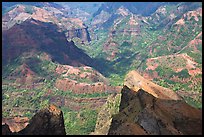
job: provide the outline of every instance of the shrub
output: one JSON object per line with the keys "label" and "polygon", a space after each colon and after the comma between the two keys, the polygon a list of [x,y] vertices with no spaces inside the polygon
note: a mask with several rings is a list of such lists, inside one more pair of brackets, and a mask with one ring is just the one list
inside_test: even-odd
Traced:
{"label": "shrub", "polygon": [[180,78],[189,78],[190,76],[187,69],[183,69],[183,70],[175,74]]}

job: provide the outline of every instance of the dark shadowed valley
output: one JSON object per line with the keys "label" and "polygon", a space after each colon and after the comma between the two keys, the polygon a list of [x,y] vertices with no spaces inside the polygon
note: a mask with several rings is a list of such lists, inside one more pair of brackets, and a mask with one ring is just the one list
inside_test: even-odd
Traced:
{"label": "dark shadowed valley", "polygon": [[202,135],[202,2],[2,2],[2,135],[9,135]]}

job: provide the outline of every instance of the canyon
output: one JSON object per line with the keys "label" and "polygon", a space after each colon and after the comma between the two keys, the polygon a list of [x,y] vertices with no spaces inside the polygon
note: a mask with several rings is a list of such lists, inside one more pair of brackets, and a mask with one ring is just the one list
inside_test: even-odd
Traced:
{"label": "canyon", "polygon": [[2,2],[2,134],[26,135],[31,134],[91,135],[128,134],[136,135],[140,134],[157,135],[189,135],[202,134],[202,37],[202,2],[156,2],[152,3],[134,2],[94,2],[86,3],[80,2],[76,3],[64,2]]}

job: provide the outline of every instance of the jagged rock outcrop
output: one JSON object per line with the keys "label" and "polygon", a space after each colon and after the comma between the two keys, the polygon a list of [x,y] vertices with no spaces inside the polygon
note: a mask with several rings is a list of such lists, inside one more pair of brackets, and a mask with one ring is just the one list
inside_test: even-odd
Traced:
{"label": "jagged rock outcrop", "polygon": [[29,124],[22,130],[18,132],[16,132],[10,133],[6,127],[6,125],[2,126],[5,128],[4,133],[6,134],[23,135],[66,135],[64,123],[63,114],[61,110],[55,106],[53,105],[48,105],[50,106],[46,108],[41,110],[35,114],[29,122]]}
{"label": "jagged rock outcrop", "polygon": [[[142,77],[135,71],[131,71],[126,77],[123,88],[121,94],[122,94],[119,108],[119,112],[107,120],[112,122],[109,127],[105,127],[108,128],[108,132],[103,132],[99,129],[96,130],[95,133],[105,134],[112,135],[146,135],[144,134],[151,135],[202,135],[202,110],[197,109],[189,105],[178,95],[172,91],[161,87],[151,82],[146,80]],[[98,121],[102,125],[107,122],[102,121]]]}
{"label": "jagged rock outcrop", "polygon": [[29,124],[28,121],[29,121],[28,117],[15,117],[13,118],[2,118],[2,124],[3,124],[5,129],[2,129],[2,131],[6,131],[5,134],[7,133],[6,129],[7,125],[8,127],[11,133],[12,132],[18,132],[23,129]]}
{"label": "jagged rock outcrop", "polygon": [[66,34],[65,32],[67,39],[72,39],[76,37],[81,39],[83,41],[81,42],[86,42],[86,41],[90,42],[91,40],[88,30],[88,27],[84,28],[76,29],[74,28],[70,30],[67,30]]}
{"label": "jagged rock outcrop", "polygon": [[122,91],[121,103],[119,113],[113,116],[112,122],[108,134],[128,134],[137,135],[141,134],[158,135],[197,135],[202,134],[202,114],[201,110],[194,108],[187,104],[182,100],[170,100],[157,98],[145,91],[141,89],[137,91],[132,90],[125,86]]}
{"label": "jagged rock outcrop", "polygon": [[163,99],[178,100],[182,100],[182,98],[174,92],[171,90],[167,88],[162,87],[148,80],[141,76],[138,72],[134,71],[130,71],[126,76],[125,80],[124,81],[124,85],[125,85],[129,88],[135,91],[139,91],[137,90],[142,89],[146,92],[147,92],[157,98]]}

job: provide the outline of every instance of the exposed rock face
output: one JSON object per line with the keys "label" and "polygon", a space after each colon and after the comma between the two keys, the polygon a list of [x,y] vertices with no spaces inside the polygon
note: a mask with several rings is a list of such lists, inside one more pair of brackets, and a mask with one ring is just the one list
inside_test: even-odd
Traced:
{"label": "exposed rock face", "polygon": [[24,5],[18,5],[12,10],[11,10],[2,17],[2,28],[3,30],[7,30],[14,26],[16,24],[20,24],[29,19],[32,19],[37,20],[43,22],[51,22],[54,24],[55,24],[65,31],[67,38],[68,39],[72,39],[76,37],[80,38],[83,42],[90,41],[91,41],[90,35],[89,34],[88,29],[84,24],[79,18],[69,18],[63,17],[62,19],[57,17],[58,14],[64,15],[63,12],[53,7],[47,7],[41,8],[33,6],[30,7],[31,13],[28,13],[26,10],[26,6]]}
{"label": "exposed rock face", "polygon": [[56,61],[62,64],[69,64],[75,66],[88,65],[92,64],[93,60],[80,49],[76,46],[75,45],[73,41],[69,42],[67,41],[66,37],[55,24],[42,22],[32,19],[28,20],[27,20],[20,24],[14,26],[8,30],[3,31],[3,35],[2,39],[3,43],[3,48],[2,46],[3,53],[2,57],[3,63],[6,63],[19,56],[25,52],[42,51],[46,53],[50,56],[53,61]]}
{"label": "exposed rock face", "polygon": [[[126,77],[125,81],[124,86],[121,93],[122,94],[120,102],[119,111],[117,114],[107,117],[106,116],[106,121],[98,119],[98,125],[103,125],[99,128],[97,128],[93,134],[98,134],[121,135],[169,135],[202,135],[202,111],[198,109],[194,108],[186,103],[181,97],[172,91],[161,87],[151,82],[146,80],[139,75],[136,71],[131,71]],[[111,108],[105,113],[110,114]]]}
{"label": "exposed rock face", "polygon": [[61,20],[61,21],[62,22],[57,24],[65,31],[66,36],[68,40],[75,38],[81,38],[79,39],[83,42],[90,42],[91,40],[90,35],[88,29],[88,27],[84,24],[82,20],[78,18],[67,18],[63,17]]}
{"label": "exposed rock face", "polygon": [[101,13],[103,11],[105,11],[109,13],[113,13],[118,9],[125,9],[125,8],[131,12],[135,14],[140,14],[144,16],[148,16],[155,12],[159,6],[164,5],[164,3],[158,2],[153,3],[149,2],[145,3],[140,2],[134,3],[136,2],[116,2],[118,3],[112,2],[109,2],[102,4],[100,8],[99,7],[98,11],[93,14],[94,17]]}
{"label": "exposed rock face", "polygon": [[64,91],[70,90],[75,93],[79,94],[88,93],[95,93],[112,92],[119,92],[121,88],[120,86],[115,87],[109,86],[101,82],[97,82],[92,84],[84,83],[78,83],[77,81],[66,78],[62,79],[57,79],[55,84],[56,88],[57,88]]}
{"label": "exposed rock face", "polygon": [[[149,67],[146,68],[146,70],[155,70],[158,66],[162,66],[163,63],[168,65],[168,67],[172,69],[174,71],[178,73],[179,72],[185,69],[187,69],[189,74],[191,75],[202,74],[202,70],[197,67],[198,63],[194,61],[195,60],[191,57],[187,55],[189,54],[183,53],[180,54],[164,56],[160,56],[153,58],[151,58],[147,59],[147,63],[145,64]],[[183,65],[183,66],[178,64],[181,64],[181,62],[176,62],[177,60],[181,60]],[[172,63],[167,63],[170,61]],[[194,40],[190,41],[193,42],[193,41]],[[190,43],[189,43],[189,44],[193,45]],[[194,71],[191,70],[193,69]],[[156,62],[158,63],[155,63]]]}
{"label": "exposed rock face", "polygon": [[130,11],[123,6],[121,6],[121,7],[117,9],[116,13],[123,16],[126,16],[130,14]]}
{"label": "exposed rock face", "polygon": [[140,75],[140,74],[135,71],[132,71],[128,73],[125,79],[124,85],[125,85],[131,89],[135,91],[139,91],[137,90],[142,89],[150,94],[151,94],[156,97],[158,98],[165,99],[178,100],[182,100],[182,98],[174,92],[169,89],[165,88],[155,84],[152,82],[148,80],[147,80]]}
{"label": "exposed rock face", "polygon": [[57,24],[59,22],[56,17],[53,16],[52,13],[49,12],[41,8],[36,7],[34,6],[30,7],[32,12],[33,13],[27,13],[26,10],[26,6],[22,5],[17,5],[14,9],[5,14],[2,18],[3,23],[2,26],[3,30],[5,30],[9,29],[15,25],[15,24],[19,24],[23,22],[28,19],[33,19],[44,22],[51,22]]}
{"label": "exposed rock face", "polygon": [[57,73],[63,76],[64,77],[68,77],[73,80],[84,79],[86,79],[90,83],[101,82],[105,82],[103,83],[107,84],[109,83],[107,78],[106,78],[100,73],[92,68],[87,66],[81,67],[75,67],[67,65],[58,65],[56,69],[56,73]]}
{"label": "exposed rock face", "polygon": [[[131,14],[137,14],[143,16],[147,16],[147,17],[154,13],[160,6],[164,5],[164,3],[145,3],[145,6],[144,3],[134,3],[129,2],[127,3],[121,2],[115,3],[109,2],[101,5],[101,6],[98,10],[98,11],[93,14],[93,18],[92,25],[94,26],[103,27],[101,28],[105,29],[109,28],[114,22],[117,22],[116,18],[117,19],[121,18],[126,17]],[[140,31],[138,26],[135,28],[123,30],[117,33],[129,34],[135,36],[137,36]],[[130,23],[130,25],[136,24],[138,23],[134,22],[131,18]],[[118,24],[120,21],[117,23]],[[118,30],[117,28],[116,30]]]}
{"label": "exposed rock face", "polygon": [[67,39],[72,39],[76,37],[80,38],[83,42],[87,42],[86,41],[90,42],[91,40],[88,30],[87,26],[86,28],[82,28],[78,29],[67,30],[66,35]]}
{"label": "exposed rock face", "polygon": [[7,124],[8,126],[10,131],[13,132],[18,132],[26,127],[29,123],[28,124],[29,119],[26,117],[16,117],[12,118],[2,118],[2,124],[5,124],[5,128]]}
{"label": "exposed rock face", "polygon": [[79,94],[88,93],[93,93],[114,92],[120,92],[122,87],[120,86],[111,86],[109,83],[108,79],[103,76],[102,74],[90,67],[86,66],[79,67],[75,67],[67,65],[58,65],[56,69],[56,73],[60,74],[62,77],[63,78],[58,78],[55,83],[56,88],[57,88],[64,91],[70,90],[75,93]]}
{"label": "exposed rock face", "polygon": [[15,82],[23,85],[29,84],[31,85],[33,83],[37,83],[44,80],[42,79],[44,78],[37,77],[37,74],[34,72],[32,70],[26,63],[23,63],[22,65],[13,72],[12,72],[8,78],[11,79],[15,80]]}
{"label": "exposed rock face", "polygon": [[141,89],[137,91],[132,90],[125,86],[122,91],[121,104],[120,109],[118,114],[114,116],[108,134],[131,134],[135,135],[139,134],[162,135],[197,135],[202,134],[202,111],[194,108],[185,103],[183,100],[166,100],[158,98],[153,96],[147,92]]}
{"label": "exposed rock face", "polygon": [[[33,117],[30,121],[27,127],[22,130],[18,132],[14,132],[10,134],[25,135],[66,135],[64,123],[63,115],[62,111],[57,108],[56,106],[52,105],[48,106],[50,107],[41,110],[36,114]],[[5,128],[4,133],[9,133],[7,129],[6,131],[7,128]]]}

